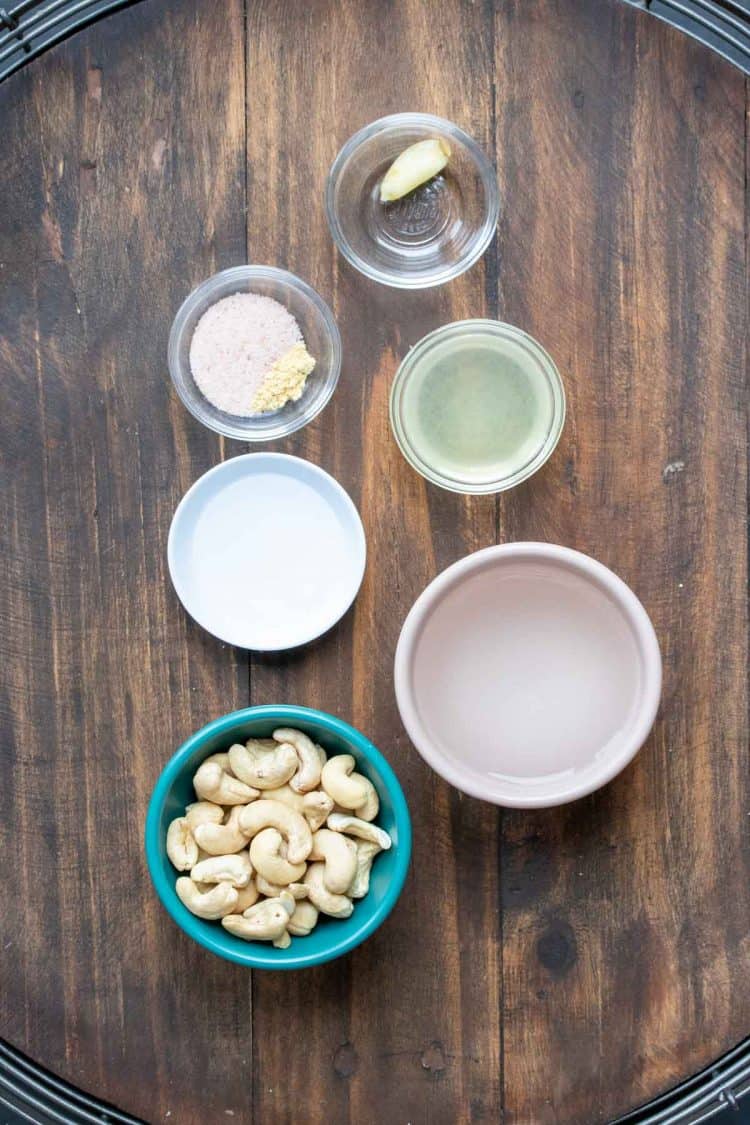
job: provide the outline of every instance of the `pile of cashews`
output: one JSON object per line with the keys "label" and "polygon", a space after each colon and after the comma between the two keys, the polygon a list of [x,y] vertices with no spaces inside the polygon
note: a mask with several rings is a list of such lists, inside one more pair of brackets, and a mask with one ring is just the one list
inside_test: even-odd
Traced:
{"label": "pile of cashews", "polygon": [[227,931],[246,940],[270,941],[278,948],[288,948],[292,936],[309,936],[322,913],[341,920],[352,915],[355,900],[368,894],[372,862],[378,853],[391,847],[390,835],[373,823],[379,811],[378,794],[369,779],[354,771],[355,758],[347,753],[330,757],[303,732],[292,728],[277,728],[270,739],[252,739],[206,758],[192,779],[197,800],[167,827],[166,852],[177,872],[190,872],[176,879],[175,891],[186,908],[202,919],[219,920]]}

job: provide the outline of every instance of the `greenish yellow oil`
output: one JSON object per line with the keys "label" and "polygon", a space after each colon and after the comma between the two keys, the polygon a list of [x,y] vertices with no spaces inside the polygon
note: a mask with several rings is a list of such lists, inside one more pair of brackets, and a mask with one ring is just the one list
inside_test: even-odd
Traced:
{"label": "greenish yellow oil", "polygon": [[401,422],[415,455],[435,472],[460,482],[500,481],[518,475],[536,458],[549,438],[555,407],[550,384],[543,368],[513,341],[478,333],[438,342],[417,360],[404,387],[401,405]]}

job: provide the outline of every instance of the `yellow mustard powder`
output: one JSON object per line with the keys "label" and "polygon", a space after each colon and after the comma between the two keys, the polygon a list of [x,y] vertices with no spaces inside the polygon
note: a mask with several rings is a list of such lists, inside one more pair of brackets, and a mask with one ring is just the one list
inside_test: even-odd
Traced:
{"label": "yellow mustard powder", "polygon": [[308,352],[304,342],[297,342],[272,365],[252,400],[251,409],[253,414],[279,410],[289,402],[297,401],[302,395],[307,377],[314,369],[316,361]]}

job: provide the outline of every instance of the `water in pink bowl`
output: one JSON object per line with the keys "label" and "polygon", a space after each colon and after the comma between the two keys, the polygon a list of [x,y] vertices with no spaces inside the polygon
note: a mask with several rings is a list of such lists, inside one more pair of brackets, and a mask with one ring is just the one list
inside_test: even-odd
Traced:
{"label": "water in pink bowl", "polygon": [[481,569],[448,587],[427,616],[415,644],[412,672],[413,701],[419,719],[435,750],[467,771],[524,788],[558,787],[567,774],[575,784],[622,740],[637,718],[642,692],[642,662],[634,632],[623,610],[604,586],[560,562],[509,558],[501,564]]}

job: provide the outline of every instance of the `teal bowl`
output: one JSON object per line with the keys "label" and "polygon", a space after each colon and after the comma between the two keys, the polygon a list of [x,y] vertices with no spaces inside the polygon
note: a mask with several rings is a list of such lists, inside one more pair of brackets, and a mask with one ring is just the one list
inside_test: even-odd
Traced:
{"label": "teal bowl", "polygon": [[[216,955],[251,968],[285,970],[304,968],[325,963],[352,950],[370,936],[388,916],[401,892],[408,869],[411,850],[411,825],[407,804],[397,777],[381,753],[357,730],[341,720],[323,712],[298,706],[259,706],[236,711],[211,722],[189,738],[167,763],[155,786],[147,812],[145,838],[147,865],[157,893],[171,917],[190,937]],[[166,855],[166,834],[169,823],[184,812],[185,806],[195,798],[191,780],[203,759],[249,737],[268,737],[277,726],[296,726],[322,745],[329,755],[347,753],[355,757],[358,771],[367,776],[375,786],[380,800],[380,811],[376,822],[390,834],[393,847],[377,856],[372,868],[369,893],[356,903],[352,916],[342,921],[321,915],[316,928],[307,937],[293,937],[288,949],[276,949],[271,943],[246,942],[225,931],[220,923],[202,920],[186,909],[174,890],[178,875]]]}

